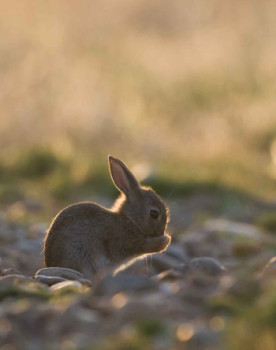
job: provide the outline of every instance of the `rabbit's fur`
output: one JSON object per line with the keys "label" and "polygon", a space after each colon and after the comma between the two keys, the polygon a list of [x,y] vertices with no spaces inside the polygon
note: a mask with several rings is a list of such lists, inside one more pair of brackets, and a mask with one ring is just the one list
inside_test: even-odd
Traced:
{"label": "rabbit's fur", "polygon": [[110,210],[91,202],[83,202],[71,205],[61,211],[54,219],[45,237],[44,244],[45,265],[48,267],[55,266],[71,268],[77,270],[90,277],[103,268],[116,266],[146,254],[160,252],[166,249],[170,243],[171,237],[165,233],[168,217],[168,210],[162,200],[151,188],[141,186],[127,167],[122,161],[109,156],[109,165],[110,173],[114,183],[121,193]]}

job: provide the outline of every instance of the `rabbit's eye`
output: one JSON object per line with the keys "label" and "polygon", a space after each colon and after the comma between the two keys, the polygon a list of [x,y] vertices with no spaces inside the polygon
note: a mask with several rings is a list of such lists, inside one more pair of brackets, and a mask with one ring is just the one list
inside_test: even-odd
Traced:
{"label": "rabbit's eye", "polygon": [[159,215],[159,212],[157,210],[153,209],[150,210],[150,215],[153,219],[157,219]]}

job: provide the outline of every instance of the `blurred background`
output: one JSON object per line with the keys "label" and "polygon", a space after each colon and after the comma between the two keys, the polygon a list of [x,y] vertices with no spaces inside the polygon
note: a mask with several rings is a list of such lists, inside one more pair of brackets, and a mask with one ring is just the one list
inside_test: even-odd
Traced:
{"label": "blurred background", "polygon": [[81,0],[77,1],[64,0],[52,1],[34,0],[26,1],[13,0],[1,3],[0,20],[0,148],[0,198],[3,204],[13,202],[25,196],[68,202],[75,198],[86,199],[93,193],[109,193],[113,191],[107,168],[107,153],[125,160],[140,179],[145,179],[164,195],[176,195],[197,190],[229,188],[274,200],[276,195],[276,42],[275,1],[242,1],[200,0],[196,2],[176,0],[170,1]]}
{"label": "blurred background", "polygon": [[[0,350],[60,349],[64,350],[101,348],[95,342],[99,336],[104,341],[103,350],[204,349],[276,350],[276,302],[276,88],[276,2],[272,0],[208,0],[187,1],[181,0],[115,0],[10,0],[0,2],[0,299],[1,303],[0,328]],[[160,254],[161,268],[152,271],[160,277],[158,288],[150,294],[133,291],[137,307],[128,314],[128,294],[118,293],[111,300],[107,293],[95,297],[80,285],[77,291],[69,292],[42,286],[29,277],[43,266],[42,242],[52,217],[64,206],[77,201],[90,200],[109,205],[118,193],[109,177],[107,159],[108,153],[123,160],[143,183],[150,185],[164,198],[170,209],[171,219],[168,229],[172,234],[172,242],[167,252]],[[199,258],[206,282],[173,269],[180,263],[190,269],[192,258]],[[228,270],[230,279],[222,279],[219,289],[207,279],[224,265]],[[150,312],[152,318],[137,324],[136,314]],[[215,346],[219,331],[229,346]],[[108,311],[110,301],[118,300],[115,312]],[[216,258],[208,268],[206,257]],[[155,265],[151,257],[146,272]],[[161,318],[151,307],[163,312]],[[213,287],[218,300],[212,300]],[[159,276],[169,271],[168,279]],[[199,345],[186,345],[189,340]],[[125,316],[126,329],[121,323]]]}

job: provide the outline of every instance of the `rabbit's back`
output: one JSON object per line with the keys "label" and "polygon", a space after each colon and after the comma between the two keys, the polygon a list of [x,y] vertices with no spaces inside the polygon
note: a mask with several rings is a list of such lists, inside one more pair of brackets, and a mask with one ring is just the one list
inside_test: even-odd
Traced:
{"label": "rabbit's back", "polygon": [[108,223],[112,222],[115,218],[112,212],[94,203],[88,202],[82,202],[70,206],[64,209],[56,216],[51,225],[46,236],[44,243],[45,265],[49,267],[52,266],[60,266],[72,268],[84,272],[89,266],[89,274],[108,264],[108,257],[106,257],[103,244],[106,232],[110,230]]}

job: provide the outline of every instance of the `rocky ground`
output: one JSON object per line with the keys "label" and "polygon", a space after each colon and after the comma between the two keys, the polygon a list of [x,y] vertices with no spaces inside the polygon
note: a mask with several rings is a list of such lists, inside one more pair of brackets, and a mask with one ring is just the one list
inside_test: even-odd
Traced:
{"label": "rocky ground", "polygon": [[34,221],[23,224],[16,216],[18,212],[27,212],[33,210],[26,201],[18,202],[2,210],[0,221],[0,255],[1,259],[0,298],[0,350],[72,349],[127,350],[150,349],[163,350],[260,349],[271,350],[276,348],[276,339],[274,329],[276,325],[276,235],[275,203],[265,203],[251,199],[229,201],[213,195],[197,195],[186,198],[168,201],[171,211],[171,221],[168,231],[172,233],[173,241],[166,252],[153,255],[136,263],[115,276],[109,271],[91,281],[86,279],[77,271],[59,268],[43,269],[41,250],[42,241],[48,224]]}

